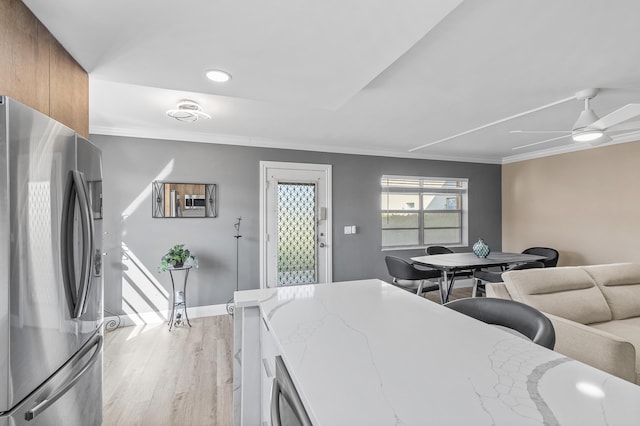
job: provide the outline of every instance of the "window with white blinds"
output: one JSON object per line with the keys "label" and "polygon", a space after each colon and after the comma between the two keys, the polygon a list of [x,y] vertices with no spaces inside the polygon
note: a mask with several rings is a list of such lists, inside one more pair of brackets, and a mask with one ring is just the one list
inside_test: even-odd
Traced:
{"label": "window with white blinds", "polygon": [[461,245],[467,242],[466,215],[468,179],[395,176],[383,175],[381,180],[382,249],[418,248],[434,245]]}

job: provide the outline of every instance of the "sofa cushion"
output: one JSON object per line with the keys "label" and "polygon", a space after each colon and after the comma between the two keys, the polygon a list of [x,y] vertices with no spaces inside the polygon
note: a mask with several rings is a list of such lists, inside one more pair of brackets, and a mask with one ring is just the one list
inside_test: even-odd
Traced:
{"label": "sofa cushion", "polygon": [[590,326],[620,337],[631,343],[636,349],[636,372],[640,372],[640,317],[631,318],[620,320],[616,320],[595,324],[591,324]]}
{"label": "sofa cushion", "polygon": [[617,320],[640,316],[640,265],[628,263],[616,264],[586,266],[582,268],[591,276],[602,292],[609,306],[612,313],[612,319]]}
{"label": "sofa cushion", "polygon": [[590,275],[580,267],[563,267],[561,268],[544,268],[504,272],[503,279],[506,287],[514,300],[530,305],[539,310],[584,324],[588,324],[612,320],[612,314],[603,295]]}

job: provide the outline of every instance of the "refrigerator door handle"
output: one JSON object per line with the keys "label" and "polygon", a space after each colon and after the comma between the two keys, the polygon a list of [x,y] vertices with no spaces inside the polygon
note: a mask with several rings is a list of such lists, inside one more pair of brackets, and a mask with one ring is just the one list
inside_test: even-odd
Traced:
{"label": "refrigerator door handle", "polygon": [[74,171],[74,179],[77,179],[78,193],[78,198],[80,206],[83,238],[83,263],[80,281],[80,293],[76,307],[75,318],[80,317],[86,310],[86,301],[90,288],[92,273],[91,275],[93,261],[94,243],[94,234],[92,210],[84,174],[78,171]]}
{"label": "refrigerator door handle", "polygon": [[93,341],[89,343],[68,362],[72,363],[75,362],[83,357],[95,347],[95,352],[81,370],[72,378],[53,392],[49,397],[42,401],[26,412],[25,416],[25,420],[30,421],[32,420],[53,404],[75,385],[82,377],[95,363],[98,359],[102,350],[103,344],[103,337],[98,333],[93,339]]}
{"label": "refrigerator door handle", "polygon": [[70,171],[64,194],[61,227],[61,258],[63,281],[70,314],[73,318],[77,301],[77,290],[75,272],[73,263],[74,259],[73,232],[74,214],[76,196],[76,186],[73,171]]}
{"label": "refrigerator door handle", "polygon": [[[73,169],[69,174],[63,204],[61,235],[61,259],[64,285],[67,296],[67,301],[70,312],[72,318],[80,318],[85,308],[85,300],[88,293],[91,277],[91,270],[93,246],[93,224],[84,177],[82,173]],[[75,251],[73,234],[75,214],[75,204],[78,200],[83,245],[82,264],[79,286],[76,278],[74,260]]]}

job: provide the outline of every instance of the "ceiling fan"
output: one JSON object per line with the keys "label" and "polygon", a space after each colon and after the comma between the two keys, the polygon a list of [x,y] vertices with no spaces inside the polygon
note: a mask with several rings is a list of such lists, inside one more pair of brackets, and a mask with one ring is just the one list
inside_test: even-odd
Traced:
{"label": "ceiling fan", "polygon": [[600,118],[594,112],[590,107],[590,101],[598,94],[598,89],[586,89],[576,93],[575,99],[580,100],[584,100],[584,108],[571,130],[553,131],[517,130],[510,131],[510,133],[544,134],[559,133],[564,135],[512,148],[514,150],[525,148],[570,137],[576,142],[589,142],[594,145],[612,141],[611,137],[607,133],[617,133],[632,130],[630,133],[640,132],[640,121],[625,123],[629,120],[640,115],[640,104],[634,103],[626,105]]}

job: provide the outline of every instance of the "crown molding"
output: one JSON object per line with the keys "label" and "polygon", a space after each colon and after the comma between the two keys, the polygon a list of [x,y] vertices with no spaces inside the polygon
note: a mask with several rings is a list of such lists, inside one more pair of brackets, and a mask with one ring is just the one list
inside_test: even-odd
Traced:
{"label": "crown molding", "polygon": [[444,156],[419,154],[415,152],[393,152],[389,151],[314,144],[302,144],[264,138],[194,132],[169,132],[165,130],[120,128],[94,126],[90,128],[90,134],[125,137],[217,144],[263,148],[281,149],[342,154],[414,159],[491,164],[508,164],[556,155],[625,143],[640,141],[640,131],[612,137],[612,141],[605,144],[593,146],[588,143],[574,143],[538,151],[510,156],[499,159],[490,159],[481,157],[463,156]]}
{"label": "crown molding", "polygon": [[295,143],[265,138],[215,134],[198,132],[169,132],[165,130],[105,127],[101,126],[91,126],[90,134],[125,137],[166,140],[189,142],[219,144],[253,147],[332,153],[352,155],[361,155],[385,157],[430,160],[491,164],[501,164],[501,160],[466,156],[449,156],[429,155],[407,152],[395,152],[382,150],[364,149],[341,146],[339,147],[327,145]]}

